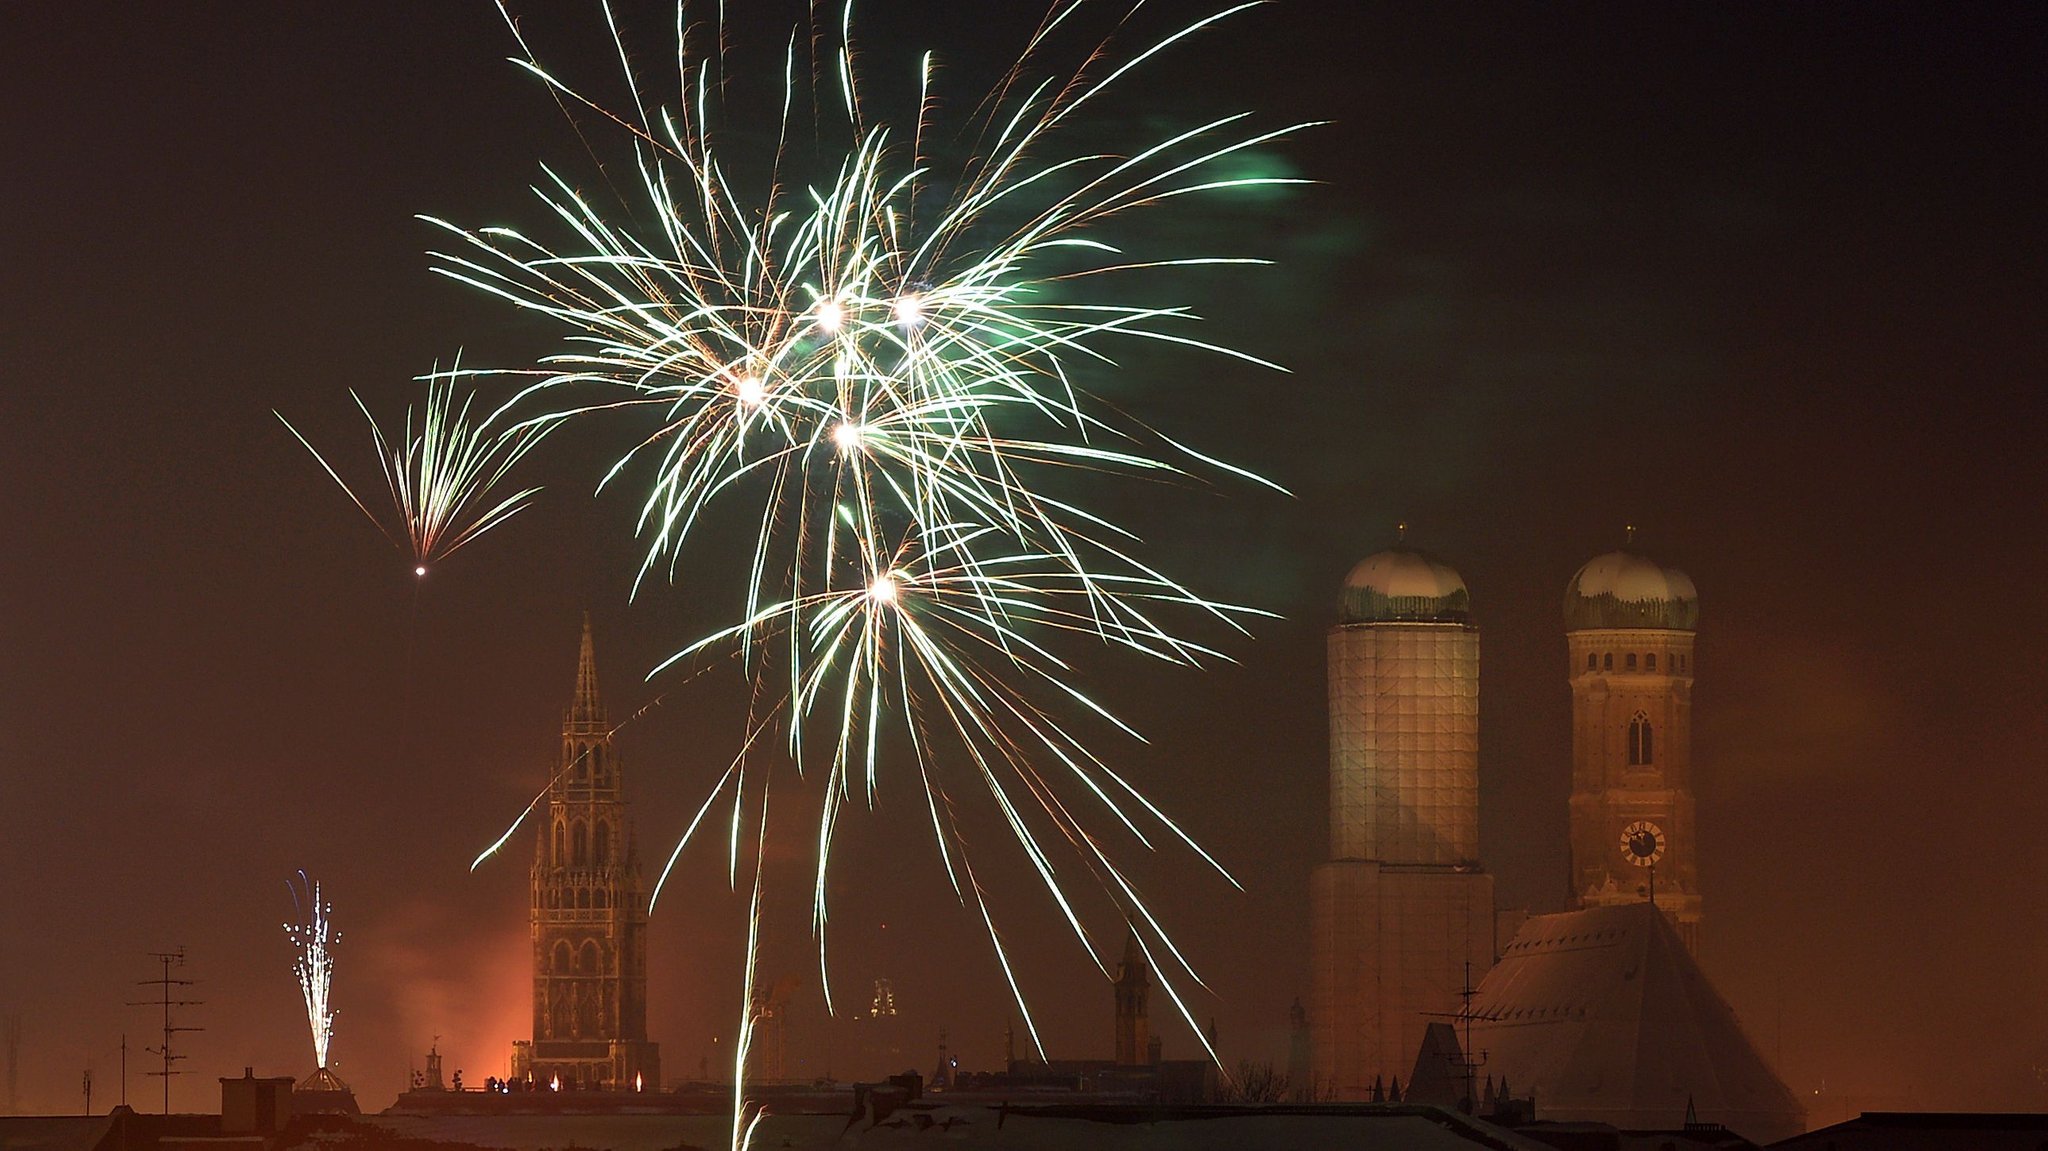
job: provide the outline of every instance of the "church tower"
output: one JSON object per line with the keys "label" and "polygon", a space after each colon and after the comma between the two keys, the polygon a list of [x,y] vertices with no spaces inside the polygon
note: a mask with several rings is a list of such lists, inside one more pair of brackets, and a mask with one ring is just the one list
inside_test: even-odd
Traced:
{"label": "church tower", "polygon": [[1565,599],[1570,684],[1573,701],[1573,787],[1570,801],[1572,894],[1578,906],[1593,907],[1652,900],[1670,918],[1689,950],[1698,953],[1703,907],[1698,884],[1691,754],[1691,701],[1698,602],[1695,586],[1686,574],[1629,551],[1616,551],[1592,559],[1570,580]]}
{"label": "church tower", "polygon": [[1311,895],[1312,985],[1308,1023],[1316,1084],[1343,1099],[1366,1100],[1374,1083],[1411,1073],[1431,1016],[1457,1010],[1468,969],[1475,980],[1492,966],[1495,945],[1493,879],[1478,865],[1478,698],[1479,634],[1462,577],[1443,561],[1402,545],[1361,560],[1345,580],[1337,622],[1328,635],[1330,746],[1330,860],[1314,870]]}
{"label": "church tower", "polygon": [[658,1046],[648,1041],[646,1022],[646,904],[637,848],[624,797],[621,765],[614,751],[611,726],[599,696],[591,626],[585,615],[574,696],[565,718],[561,755],[548,789],[547,818],[541,825],[531,880],[531,935],[533,946],[533,1040],[514,1046],[513,1075],[545,1088],[558,1080],[564,1089],[632,1091],[659,1088]]}
{"label": "church tower", "polygon": [[1149,1034],[1149,981],[1148,965],[1133,928],[1127,939],[1125,951],[1114,984],[1115,1018],[1115,1062],[1122,1066],[1136,1066],[1157,1062]]}

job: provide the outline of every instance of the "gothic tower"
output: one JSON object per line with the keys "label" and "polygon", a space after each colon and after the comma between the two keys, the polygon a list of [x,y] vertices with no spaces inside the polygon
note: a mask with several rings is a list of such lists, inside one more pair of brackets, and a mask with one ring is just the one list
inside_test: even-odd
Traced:
{"label": "gothic tower", "polygon": [[1493,879],[1478,865],[1478,636],[1463,579],[1447,564],[1418,550],[1397,546],[1362,560],[1346,578],[1337,622],[1328,635],[1330,743],[1330,860],[1315,869],[1311,891],[1312,987],[1308,1015],[1316,1087],[1346,1099],[1366,1099],[1373,1083],[1411,1072],[1431,1015],[1457,1010],[1469,963],[1473,979],[1490,969],[1495,955]]}
{"label": "gothic tower", "polygon": [[1125,952],[1114,983],[1115,1019],[1115,1063],[1124,1066],[1137,1066],[1158,1061],[1152,1056],[1153,1047],[1149,1035],[1149,982],[1148,965],[1133,928],[1127,939]]}
{"label": "gothic tower", "polygon": [[513,1074],[545,1088],[559,1079],[562,1087],[629,1091],[659,1088],[658,1047],[646,1037],[646,906],[637,848],[623,792],[622,768],[614,751],[611,728],[598,692],[591,627],[586,613],[574,696],[565,718],[560,759],[548,789],[547,819],[541,824],[531,880],[531,935],[533,946],[533,1040],[515,1046]]}
{"label": "gothic tower", "polygon": [[1570,802],[1572,895],[1579,906],[1592,907],[1652,899],[1670,917],[1688,948],[1698,953],[1703,907],[1698,885],[1691,755],[1691,698],[1698,603],[1696,589],[1687,574],[1625,550],[1593,558],[1571,579],[1565,599],[1570,684],[1573,700],[1573,787]]}

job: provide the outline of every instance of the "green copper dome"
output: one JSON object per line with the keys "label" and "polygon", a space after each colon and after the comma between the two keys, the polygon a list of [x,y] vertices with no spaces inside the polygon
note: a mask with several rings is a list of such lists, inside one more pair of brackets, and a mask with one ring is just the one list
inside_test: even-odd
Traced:
{"label": "green copper dome", "polygon": [[1616,550],[1589,561],[1572,578],[1565,594],[1564,614],[1568,631],[1611,628],[1695,630],[1698,618],[1698,593],[1689,575],[1674,568],[1667,568],[1642,555]]}
{"label": "green copper dome", "polygon": [[1339,624],[1356,624],[1387,622],[1470,623],[1471,617],[1468,591],[1459,573],[1444,561],[1419,550],[1398,546],[1369,556],[1357,564],[1346,577],[1339,602]]}

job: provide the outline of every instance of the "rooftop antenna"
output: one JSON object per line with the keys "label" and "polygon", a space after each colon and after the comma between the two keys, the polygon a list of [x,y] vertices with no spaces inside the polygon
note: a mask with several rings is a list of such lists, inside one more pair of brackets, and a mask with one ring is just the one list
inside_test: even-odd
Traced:
{"label": "rooftop antenna", "polygon": [[1463,1083],[1463,1104],[1466,1115],[1477,1115],[1476,1085],[1478,1069],[1487,1062],[1488,1052],[1473,1052],[1471,1045],[1471,1024],[1477,1014],[1473,1008],[1473,1002],[1478,993],[1471,980],[1471,964],[1468,959],[1464,964],[1464,982],[1460,992],[1461,1006],[1456,1012],[1432,1012],[1424,1014],[1452,1019],[1462,1029],[1461,1048],[1453,1063]]}
{"label": "rooftop antenna", "polygon": [[6,1031],[6,1114],[20,1114],[16,1089],[20,1080],[20,1016],[9,1011],[5,1021],[0,1023],[0,1030]]}
{"label": "rooftop antenna", "polygon": [[21,1021],[18,1013],[9,1013],[4,1019],[4,1038],[7,1062],[6,1075],[6,1114],[12,1115],[18,1113],[18,1067],[21,1027]]}
{"label": "rooftop antenna", "polygon": [[[162,1013],[162,1046],[144,1049],[161,1057],[164,1069],[145,1073],[163,1078],[163,1114],[169,1114],[169,1096],[171,1077],[182,1073],[174,1065],[188,1056],[173,1053],[173,1038],[176,1033],[198,1031],[204,1028],[173,1025],[171,1011],[172,1007],[199,1006],[203,1001],[172,998],[175,988],[192,987],[194,980],[174,978],[171,973],[174,968],[183,968],[185,961],[185,949],[181,947],[174,951],[149,953],[160,965],[161,973],[158,979],[138,981],[138,985],[159,987],[159,998],[146,1001],[130,1001],[130,1006],[160,1006]],[[124,1038],[124,1071],[125,1067],[125,1042]]]}

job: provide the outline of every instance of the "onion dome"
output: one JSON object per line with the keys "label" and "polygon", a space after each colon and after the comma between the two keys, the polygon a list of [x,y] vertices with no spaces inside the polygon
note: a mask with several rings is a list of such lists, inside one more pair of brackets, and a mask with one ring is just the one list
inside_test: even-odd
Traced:
{"label": "onion dome", "polygon": [[1698,617],[1698,595],[1692,579],[1679,569],[1665,567],[1644,556],[1628,551],[1615,551],[1597,557],[1585,564],[1572,578],[1566,591],[1564,608],[1567,630],[1621,628],[1695,631]]}
{"label": "onion dome", "polygon": [[1428,623],[1471,623],[1469,594],[1460,574],[1444,561],[1419,550],[1399,545],[1362,559],[1345,578],[1339,605],[1339,625],[1391,622]]}

